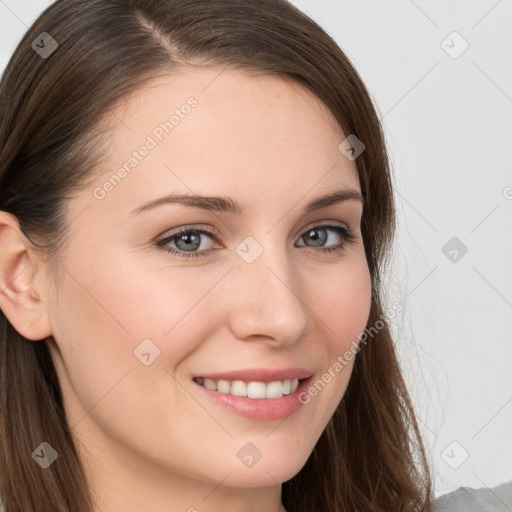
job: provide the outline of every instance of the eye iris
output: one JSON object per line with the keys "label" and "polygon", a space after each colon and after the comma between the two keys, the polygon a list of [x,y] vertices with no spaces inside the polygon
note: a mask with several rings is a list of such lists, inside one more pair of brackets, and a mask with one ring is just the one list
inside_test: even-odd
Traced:
{"label": "eye iris", "polygon": [[[312,229],[307,233],[306,237],[309,237],[310,240],[313,240],[315,246],[320,246],[324,244],[327,238],[326,231],[325,229],[321,229],[315,228],[316,229]],[[319,236],[315,235],[315,233],[319,233],[318,232],[324,233]]]}
{"label": "eye iris", "polygon": [[[188,250],[186,249],[192,250],[197,249],[200,245],[200,235],[195,233],[191,234],[184,234],[180,235],[176,241],[176,246],[181,250]],[[185,242],[185,246],[180,247],[180,242]]]}

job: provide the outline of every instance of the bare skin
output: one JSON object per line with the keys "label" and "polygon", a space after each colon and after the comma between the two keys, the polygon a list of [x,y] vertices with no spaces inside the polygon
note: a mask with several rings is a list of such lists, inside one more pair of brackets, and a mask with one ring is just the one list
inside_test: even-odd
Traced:
{"label": "bare skin", "polygon": [[[282,512],[281,486],[301,470],[344,394],[351,375],[352,360],[310,401],[285,419],[262,421],[240,416],[206,399],[192,380],[193,375],[250,368],[308,368],[319,379],[365,328],[370,309],[371,283],[360,229],[362,203],[350,199],[306,213],[305,206],[315,198],[343,189],[361,190],[355,164],[337,149],[345,137],[325,106],[307,90],[276,77],[249,75],[240,71],[188,68],[175,75],[160,78],[144,88],[112,116],[112,144],[104,172],[92,188],[84,189],[68,202],[67,217],[72,223],[63,261],[64,269],[56,294],[47,268],[33,251],[13,215],[0,211],[0,306],[18,332],[30,340],[48,343],[63,393],[65,406],[96,500],[96,512],[179,512]],[[130,213],[147,202],[173,192],[228,197],[244,205],[245,213],[213,212],[174,203]],[[104,185],[171,113],[191,97],[198,101],[192,109],[182,109],[179,121],[143,158],[113,186]],[[160,248],[155,242],[183,228],[212,230],[210,234],[196,234],[200,247],[189,251],[179,236]],[[253,467],[243,465],[236,453],[250,441],[262,455]],[[146,366],[133,352],[147,338],[152,359],[157,346],[160,355]],[[263,250],[250,264],[236,250],[247,237],[253,237],[248,251]],[[347,226],[354,234],[352,242],[325,225]],[[313,227],[326,241],[315,244],[308,235]],[[166,251],[171,248],[181,254],[204,253],[189,259]],[[344,244],[342,250],[320,251]]]}

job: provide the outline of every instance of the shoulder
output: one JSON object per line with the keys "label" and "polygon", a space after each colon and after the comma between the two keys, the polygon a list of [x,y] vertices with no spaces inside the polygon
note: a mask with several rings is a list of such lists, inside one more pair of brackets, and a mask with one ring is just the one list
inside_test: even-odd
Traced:
{"label": "shoulder", "polygon": [[434,502],[433,512],[510,512],[512,509],[512,480],[492,488],[483,487],[477,489],[466,487],[462,487],[454,491],[436,498]]}

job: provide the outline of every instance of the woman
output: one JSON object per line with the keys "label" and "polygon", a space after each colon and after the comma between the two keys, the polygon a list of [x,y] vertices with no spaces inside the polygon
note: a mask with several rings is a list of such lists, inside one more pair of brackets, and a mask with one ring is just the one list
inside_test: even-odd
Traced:
{"label": "woman", "polygon": [[1,313],[0,358],[0,493],[7,511],[136,511],[431,511],[433,491],[428,461],[411,402],[402,378],[388,324],[402,305],[384,303],[381,277],[394,235],[395,213],[389,165],[381,126],[366,88],[346,56],[322,28],[285,0],[165,0],[57,0],[34,22],[12,56],[0,84],[0,303]]}

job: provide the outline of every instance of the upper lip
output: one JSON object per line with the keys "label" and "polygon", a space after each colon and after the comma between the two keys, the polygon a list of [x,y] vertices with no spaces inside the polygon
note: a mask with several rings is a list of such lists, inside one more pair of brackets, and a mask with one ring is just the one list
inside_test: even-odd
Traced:
{"label": "upper lip", "polygon": [[266,382],[280,381],[290,379],[304,379],[310,377],[314,373],[305,368],[290,368],[280,369],[258,368],[253,368],[251,369],[234,370],[232,371],[197,375],[194,377],[200,377],[215,380],[226,380],[230,381],[239,380],[247,382],[251,381]]}

